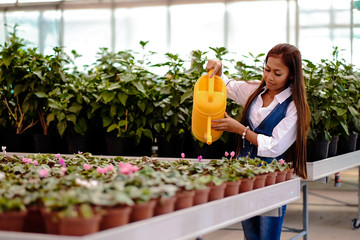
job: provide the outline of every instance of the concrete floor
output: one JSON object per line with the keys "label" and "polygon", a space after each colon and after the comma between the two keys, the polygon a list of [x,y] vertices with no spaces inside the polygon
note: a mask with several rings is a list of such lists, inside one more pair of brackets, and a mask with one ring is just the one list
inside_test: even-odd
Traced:
{"label": "concrete floor", "polygon": [[[328,176],[328,183],[308,182],[308,198],[309,220],[309,228],[308,239],[321,240],[329,240],[333,239],[350,240],[360,239],[360,229],[352,230],[352,219],[356,218],[360,218],[358,211],[358,168],[354,168],[341,172],[340,176],[341,182],[341,187],[334,187],[334,176]],[[282,240],[294,238],[298,233],[290,232],[289,229],[302,229],[302,196],[298,201],[288,204],[284,222],[283,230],[281,238]],[[244,240],[244,235],[239,222],[226,228],[202,236],[204,240]],[[304,239],[302,237],[298,239]]]}

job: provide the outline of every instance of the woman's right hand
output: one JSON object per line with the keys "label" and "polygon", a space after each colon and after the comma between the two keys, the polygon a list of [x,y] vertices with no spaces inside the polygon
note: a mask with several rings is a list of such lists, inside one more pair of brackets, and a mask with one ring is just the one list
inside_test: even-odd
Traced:
{"label": "woman's right hand", "polygon": [[209,76],[211,77],[215,74],[221,77],[222,73],[222,62],[220,60],[214,59],[209,59],[207,64],[206,67],[206,71],[208,72],[212,69],[214,70],[212,74]]}

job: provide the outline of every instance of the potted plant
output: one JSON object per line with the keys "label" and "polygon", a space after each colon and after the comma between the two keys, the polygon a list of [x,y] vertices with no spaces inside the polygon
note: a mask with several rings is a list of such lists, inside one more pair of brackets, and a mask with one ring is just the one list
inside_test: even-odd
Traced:
{"label": "potted plant", "polygon": [[[116,155],[150,155],[152,140],[152,133],[148,127],[147,122],[147,115],[151,113],[154,107],[152,101],[147,95],[148,83],[153,81],[153,75],[142,67],[141,63],[138,62],[131,51],[122,51],[115,54],[107,51],[107,49],[101,49],[101,51],[96,68],[101,81],[98,87],[99,96],[98,100],[101,104],[101,109],[100,113],[102,117],[103,126],[108,134],[106,138],[107,139],[108,151],[112,148],[115,152],[110,153]],[[111,144],[117,141],[124,146],[111,147]],[[146,145],[134,149],[138,146],[142,139]],[[130,152],[125,152],[129,150],[134,150]]]}
{"label": "potted plant", "polygon": [[2,172],[4,176],[0,180],[2,186],[0,190],[0,230],[9,231],[22,231],[23,229],[24,222],[27,212],[25,205],[23,201],[23,198],[25,194],[25,190],[24,185],[19,185],[14,180],[6,178],[5,173]]}

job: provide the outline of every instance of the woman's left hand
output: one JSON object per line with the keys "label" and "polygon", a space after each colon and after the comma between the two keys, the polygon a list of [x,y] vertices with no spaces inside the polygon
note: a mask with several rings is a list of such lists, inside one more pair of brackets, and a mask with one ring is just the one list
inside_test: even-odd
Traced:
{"label": "woman's left hand", "polygon": [[242,124],[236,120],[232,118],[225,112],[225,118],[221,119],[212,120],[212,124],[211,128],[214,130],[219,131],[225,131],[237,133],[240,133],[240,131]]}

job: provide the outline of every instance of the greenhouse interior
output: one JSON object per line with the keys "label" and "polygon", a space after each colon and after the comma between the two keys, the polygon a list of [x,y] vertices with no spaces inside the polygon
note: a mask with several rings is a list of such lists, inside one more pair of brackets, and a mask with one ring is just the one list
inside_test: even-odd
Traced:
{"label": "greenhouse interior", "polygon": [[57,239],[86,240],[124,239],[129,240],[211,240],[360,239],[360,64],[360,0],[32,0],[0,0],[0,240],[53,240]]}

